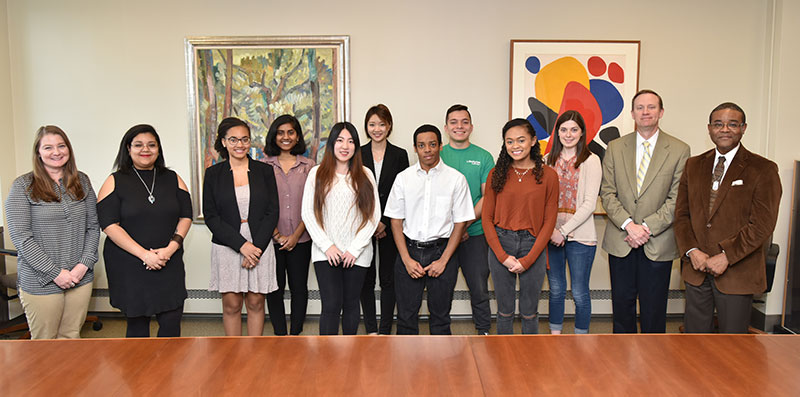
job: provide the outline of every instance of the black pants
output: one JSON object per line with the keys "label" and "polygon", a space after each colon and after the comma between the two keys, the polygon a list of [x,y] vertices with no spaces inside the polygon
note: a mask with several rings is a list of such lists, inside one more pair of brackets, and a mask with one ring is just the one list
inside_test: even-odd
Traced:
{"label": "black pants", "polygon": [[[373,238],[373,247],[377,247],[378,255],[374,255],[371,265],[367,272],[361,295],[361,304],[366,332],[371,333],[377,332],[383,335],[391,334],[396,301],[394,285],[394,265],[398,255],[397,249],[391,233],[387,227],[387,234],[384,238],[377,240]],[[378,328],[376,317],[375,292],[376,266],[378,266],[378,274],[380,282],[380,303],[381,307],[380,328]],[[379,257],[379,264],[376,265],[375,257]]]}
{"label": "black pants", "polygon": [[652,261],[645,255],[644,248],[632,249],[626,257],[617,257],[609,254],[609,264],[612,293],[613,333],[637,333],[636,314],[636,302],[638,296],[640,312],[641,333],[664,333],[666,329],[666,315],[669,285],[672,266],[672,261]]}
{"label": "black pants", "polygon": [[[156,318],[159,325],[157,337],[179,337],[181,332],[181,322],[183,310],[183,305],[178,308],[156,314]],[[140,317],[127,317],[127,324],[126,337],[130,338],[139,337],[150,337],[150,326],[151,316],[142,316]]]}
{"label": "black pants", "polygon": [[489,332],[491,325],[491,313],[489,301],[488,286],[489,269],[488,260],[488,246],[484,234],[475,236],[471,236],[465,241],[461,242],[454,256],[465,280],[469,290],[473,321],[479,334],[484,334]]}
{"label": "black pants", "polygon": [[[442,274],[438,277],[424,276],[414,280],[408,273],[399,255],[395,263],[395,281],[398,315],[398,325],[397,334],[419,335],[418,316],[423,298],[423,293],[427,288],[427,299],[430,316],[430,335],[451,335],[450,326],[451,322],[450,313],[454,289],[458,273],[458,267],[456,261],[451,258]],[[418,248],[409,244],[408,249],[411,258],[419,262],[423,268],[441,257],[446,245],[444,243],[437,246],[425,248]]]}
{"label": "black pants", "polygon": [[308,280],[312,241],[298,243],[292,251],[283,251],[279,249],[281,245],[273,245],[276,259],[276,273],[278,286],[277,290],[267,294],[266,299],[271,323],[275,335],[287,335],[286,317],[284,303],[284,294],[287,276],[291,296],[290,309],[291,335],[298,335],[302,333],[307,310],[308,296]]}
{"label": "black pants", "polygon": [[326,261],[317,261],[314,265],[322,302],[322,312],[320,318],[320,335],[338,335],[340,316],[342,325],[342,334],[347,335],[355,335],[358,329],[359,317],[359,297],[362,289],[367,268],[355,265],[349,268],[344,268],[340,265],[332,266]]}

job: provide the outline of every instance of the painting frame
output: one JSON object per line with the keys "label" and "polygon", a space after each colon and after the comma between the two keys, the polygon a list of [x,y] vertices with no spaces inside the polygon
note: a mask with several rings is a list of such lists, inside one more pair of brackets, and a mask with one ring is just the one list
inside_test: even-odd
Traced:
{"label": "painting frame", "polygon": [[[236,109],[247,107],[241,114],[259,114],[249,120],[243,117],[253,129],[254,143],[251,153],[263,157],[263,143],[259,149],[257,130],[263,138],[276,113],[294,113],[302,95],[297,93],[310,90],[315,96],[313,111],[303,113],[308,114],[300,123],[309,125],[313,128],[304,128],[304,138],[309,148],[308,154],[321,155],[332,123],[348,120],[350,115],[350,75],[349,36],[343,35],[309,36],[204,36],[186,37],[184,41],[188,105],[187,109],[191,150],[191,192],[194,223],[203,223],[202,210],[202,187],[205,168],[219,160],[212,146],[217,124],[223,117],[204,118],[201,112],[216,114],[221,107],[223,116],[238,116]],[[235,68],[241,75],[245,65],[251,69],[261,67],[261,82],[241,83],[242,91],[255,87],[272,95],[260,95],[266,99],[263,103],[247,99],[245,94],[237,94],[245,100],[237,105],[232,86],[243,79],[239,76],[232,77]],[[315,88],[305,89],[302,84],[311,84],[311,77],[284,90],[288,74],[278,78],[277,73],[286,69],[285,73],[293,73],[293,79],[302,81],[302,75],[314,76]],[[294,57],[294,67],[280,69],[281,58]],[[214,60],[216,55],[225,57],[226,64]],[[217,89],[223,77],[224,95]],[[217,98],[222,94],[225,102],[220,104]],[[278,92],[292,92],[280,98]],[[304,66],[302,57],[309,58]],[[236,65],[234,57],[243,63]],[[281,102],[269,102],[277,97]],[[257,108],[258,112],[254,113],[250,108]],[[277,67],[269,62],[277,62]],[[257,98],[259,94],[250,94]]]}

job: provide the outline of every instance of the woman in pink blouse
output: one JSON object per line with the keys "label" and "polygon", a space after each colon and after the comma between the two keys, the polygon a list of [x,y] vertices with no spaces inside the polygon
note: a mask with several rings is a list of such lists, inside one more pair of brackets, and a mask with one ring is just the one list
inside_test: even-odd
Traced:
{"label": "woman in pink blouse", "polygon": [[278,225],[273,234],[276,262],[278,289],[267,295],[267,303],[271,321],[275,335],[287,335],[287,329],[284,302],[284,292],[287,274],[291,296],[290,311],[290,335],[298,335],[302,332],[306,313],[308,297],[308,278],[311,254],[311,241],[301,217],[301,207],[304,185],[310,169],[315,165],[314,161],[304,156],[306,148],[301,126],[296,118],[290,115],[281,115],[271,125],[266,138],[265,152],[268,156],[266,162],[273,166],[278,190],[280,209]]}
{"label": "woman in pink blouse", "polygon": [[550,237],[548,280],[550,286],[549,317],[551,333],[560,334],[562,330],[565,306],[566,282],[566,264],[569,264],[573,299],[575,303],[575,334],[588,334],[591,315],[591,300],[589,292],[589,280],[596,249],[597,239],[593,214],[596,206],[602,175],[601,163],[598,157],[590,152],[586,142],[585,123],[580,113],[571,109],[563,113],[555,122],[556,127],[551,138],[552,148],[546,159],[546,163],[555,169],[559,177],[558,215],[555,229]]}

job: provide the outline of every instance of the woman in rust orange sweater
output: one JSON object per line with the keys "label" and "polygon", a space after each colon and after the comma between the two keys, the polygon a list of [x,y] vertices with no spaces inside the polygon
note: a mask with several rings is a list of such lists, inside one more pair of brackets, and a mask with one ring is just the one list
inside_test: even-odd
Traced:
{"label": "woman in rust orange sweater", "polygon": [[546,247],[556,224],[559,186],[558,177],[554,170],[544,164],[535,131],[529,122],[523,119],[513,119],[502,128],[503,143],[496,166],[490,174],[486,184],[492,187],[486,190],[482,212],[483,226],[487,242],[491,250],[488,255],[489,267],[494,283],[497,302],[497,334],[513,334],[513,321],[515,312],[517,276],[520,284],[520,310],[523,334],[538,334],[538,301],[546,270]]}

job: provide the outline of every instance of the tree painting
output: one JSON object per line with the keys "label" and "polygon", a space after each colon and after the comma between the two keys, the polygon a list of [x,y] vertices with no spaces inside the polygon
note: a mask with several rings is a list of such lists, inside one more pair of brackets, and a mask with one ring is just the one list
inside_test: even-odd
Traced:
{"label": "tree painting", "polygon": [[300,121],[303,131],[303,136],[308,148],[307,156],[317,161],[321,159],[329,130],[337,120],[338,101],[337,96],[337,56],[336,49],[331,47],[251,48],[195,48],[196,98],[197,102],[199,147],[203,169],[219,161],[222,157],[213,149],[218,123],[224,118],[232,116],[242,119],[250,125],[253,139],[251,157],[263,161],[265,157],[263,150],[268,129],[273,120],[284,113],[294,115]]}

